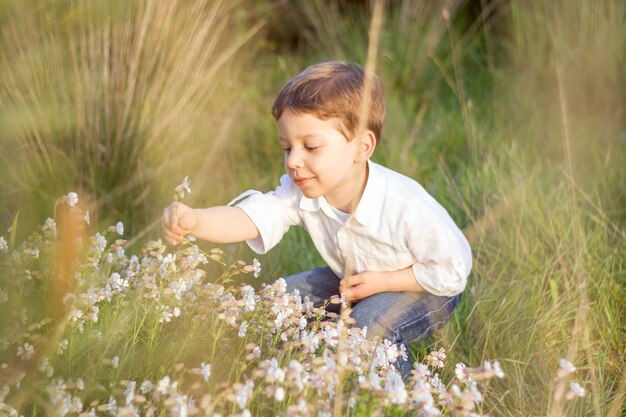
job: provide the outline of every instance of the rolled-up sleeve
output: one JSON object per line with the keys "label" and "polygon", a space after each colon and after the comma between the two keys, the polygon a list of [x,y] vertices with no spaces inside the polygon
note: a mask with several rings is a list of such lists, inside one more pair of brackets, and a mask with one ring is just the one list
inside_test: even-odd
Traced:
{"label": "rolled-up sleeve", "polygon": [[470,246],[465,237],[444,209],[435,202],[435,206],[430,205],[431,211],[415,217],[414,222],[409,229],[407,244],[416,261],[412,266],[412,271],[417,282],[428,292],[440,296],[453,296],[459,294],[465,289],[468,277],[472,267],[472,258]]}
{"label": "rolled-up sleeve", "polygon": [[280,178],[280,184],[275,190],[264,194],[260,192],[245,192],[250,196],[236,205],[248,215],[259,231],[259,237],[255,239],[246,241],[250,248],[256,253],[263,254],[267,252],[276,245],[291,226],[301,225],[302,221],[297,209],[297,200],[299,196],[299,191],[286,174]]}

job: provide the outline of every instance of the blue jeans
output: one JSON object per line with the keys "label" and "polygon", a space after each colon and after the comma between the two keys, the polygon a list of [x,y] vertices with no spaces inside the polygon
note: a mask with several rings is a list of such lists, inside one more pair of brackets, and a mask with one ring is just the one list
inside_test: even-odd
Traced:
{"label": "blue jeans", "polygon": [[[408,375],[412,367],[412,363],[407,344],[425,338],[446,322],[453,312],[460,299],[460,295],[450,297],[438,296],[427,293],[395,292],[381,292],[368,297],[353,304],[351,316],[355,321],[354,326],[361,328],[367,327],[368,338],[378,336],[400,346],[404,345],[407,350],[408,360],[398,359],[397,367],[404,378]],[[329,267],[322,267],[285,277],[288,292],[298,289],[302,297],[307,296],[316,307],[320,307],[333,295],[339,295],[339,288],[340,280]],[[329,304],[326,310],[338,309],[338,305]]]}

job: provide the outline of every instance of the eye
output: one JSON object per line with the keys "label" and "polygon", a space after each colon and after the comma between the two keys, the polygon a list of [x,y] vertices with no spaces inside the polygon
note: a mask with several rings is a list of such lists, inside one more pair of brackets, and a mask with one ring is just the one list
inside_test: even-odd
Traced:
{"label": "eye", "polygon": [[319,146],[306,146],[305,149],[309,151],[313,151],[319,148]]}
{"label": "eye", "polygon": [[292,148],[285,147],[287,148],[283,148],[283,152],[285,153],[289,153],[291,149]]}

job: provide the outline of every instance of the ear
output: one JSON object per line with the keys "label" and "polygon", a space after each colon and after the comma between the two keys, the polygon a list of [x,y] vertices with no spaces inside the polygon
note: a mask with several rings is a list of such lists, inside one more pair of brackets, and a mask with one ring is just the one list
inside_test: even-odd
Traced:
{"label": "ear", "polygon": [[355,162],[365,162],[370,158],[374,151],[376,147],[377,143],[375,135],[371,130],[364,130],[363,132],[353,139],[357,142],[357,153],[355,157]]}

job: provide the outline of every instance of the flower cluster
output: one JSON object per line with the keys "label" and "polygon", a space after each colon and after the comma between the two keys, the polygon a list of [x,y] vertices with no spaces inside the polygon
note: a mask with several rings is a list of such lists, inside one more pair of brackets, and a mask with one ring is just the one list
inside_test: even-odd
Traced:
{"label": "flower cluster", "polygon": [[[0,263],[11,278],[0,285],[0,304],[18,300],[8,319],[0,322],[0,357],[7,358],[0,366],[0,412],[9,415],[28,415],[41,408],[54,415],[105,416],[251,416],[256,415],[331,416],[338,408],[353,415],[379,415],[408,411],[424,416],[475,416],[483,397],[480,384],[491,378],[504,376],[499,363],[486,361],[476,369],[458,363],[453,376],[445,382],[441,373],[446,367],[444,348],[430,352],[404,380],[395,367],[396,361],[409,353],[389,341],[367,338],[367,330],[352,327],[348,309],[340,315],[329,313],[297,292],[287,293],[283,278],[268,284],[254,283],[233,284],[235,275],[251,273],[257,278],[262,267],[256,258],[250,265],[240,260],[227,267],[221,249],[204,251],[189,239],[172,251],[159,240],[147,242],[137,254],[128,254],[127,241],[119,238],[124,232],[121,222],[95,234],[85,241],[81,257],[75,260],[72,281],[59,293],[54,271],[44,260],[53,257],[57,228],[51,219],[17,249],[9,248],[4,238],[0,240]],[[137,360],[158,345],[172,356],[161,359],[168,365],[144,370],[146,376],[124,380],[121,375],[137,375]],[[98,363],[99,374],[81,373],[81,367],[65,366],[68,362],[90,364],[92,352],[101,349],[107,353]],[[106,336],[125,331],[139,342],[112,350]],[[64,314],[47,316],[52,309],[28,308],[28,301],[48,299],[51,293],[58,298],[51,301]],[[41,394],[24,403],[21,390],[35,381]],[[221,277],[210,279],[208,271],[211,262],[222,270]],[[131,357],[129,351],[137,349],[144,339],[144,351]],[[99,349],[79,348],[82,339]],[[125,328],[120,322],[134,316],[135,321]],[[197,340],[185,341],[193,333]]]}

